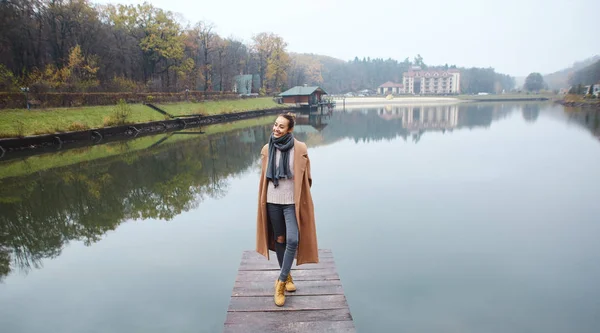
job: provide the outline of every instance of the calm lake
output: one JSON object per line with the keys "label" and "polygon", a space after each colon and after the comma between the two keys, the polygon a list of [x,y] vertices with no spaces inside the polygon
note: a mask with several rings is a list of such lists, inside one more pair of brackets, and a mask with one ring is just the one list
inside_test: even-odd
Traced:
{"label": "calm lake", "polygon": [[[527,103],[483,103],[433,106],[394,106],[339,110],[323,115],[300,116],[295,136],[309,145],[319,247],[332,250],[358,332],[483,332],[597,333],[600,329],[600,112],[572,112],[551,104]],[[221,332],[242,251],[254,248],[260,149],[267,141],[274,116],[50,154],[0,162],[0,332],[5,333],[56,332],[66,333],[99,332]]]}

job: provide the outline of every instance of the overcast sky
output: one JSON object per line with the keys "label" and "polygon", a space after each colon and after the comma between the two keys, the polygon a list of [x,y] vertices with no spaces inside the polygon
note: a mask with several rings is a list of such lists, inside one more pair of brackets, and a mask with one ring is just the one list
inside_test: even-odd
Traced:
{"label": "overcast sky", "polygon": [[[420,54],[428,65],[455,64],[459,66],[493,67],[499,72],[517,76],[525,76],[531,72],[550,73],[569,66],[573,63],[600,53],[600,19],[600,0],[503,0],[423,0],[401,1],[315,0],[254,0],[250,1],[230,0],[197,1],[189,0],[152,0],[154,6],[181,14],[186,20],[192,23],[202,20],[213,23],[221,36],[237,38],[249,42],[253,34],[271,32],[278,34],[288,43],[288,51],[320,54],[348,60],[358,57],[378,57],[402,60]],[[144,1],[132,0],[94,0],[103,3],[137,4]]]}

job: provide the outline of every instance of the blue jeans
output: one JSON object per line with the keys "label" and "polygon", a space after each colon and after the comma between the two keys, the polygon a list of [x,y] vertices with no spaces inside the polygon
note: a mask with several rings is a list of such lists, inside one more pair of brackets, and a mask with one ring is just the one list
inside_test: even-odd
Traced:
{"label": "blue jeans", "polygon": [[286,205],[267,203],[267,213],[273,229],[275,240],[275,247],[279,264],[281,269],[279,279],[281,281],[286,281],[290,271],[296,252],[298,246],[299,234],[298,226],[295,213],[295,204],[286,204]]}

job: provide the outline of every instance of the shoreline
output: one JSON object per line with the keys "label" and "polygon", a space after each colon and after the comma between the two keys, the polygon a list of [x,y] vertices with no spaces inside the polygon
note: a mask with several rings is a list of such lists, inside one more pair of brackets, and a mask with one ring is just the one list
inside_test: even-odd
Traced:
{"label": "shoreline", "polygon": [[337,104],[343,104],[344,100],[346,105],[353,104],[351,105],[359,104],[363,104],[367,105],[371,104],[378,104],[382,105],[389,104],[422,104],[426,103],[439,104],[459,102],[463,102],[464,100],[452,97],[397,97],[389,100],[384,97],[348,97],[344,99],[333,97]]}
{"label": "shoreline", "polygon": [[575,101],[568,101],[564,99],[560,99],[562,100],[556,100],[555,103],[561,105],[565,107],[576,107],[588,109],[600,109],[600,101],[596,100],[592,101],[588,100]]}
{"label": "shoreline", "polygon": [[284,107],[271,98],[260,98],[196,102],[160,103],[133,103],[98,106],[84,106],[65,108],[31,109],[0,109],[0,138],[11,138],[86,130],[116,126],[120,124],[134,124],[175,119],[176,118],[205,116]]}
{"label": "shoreline", "polygon": [[114,141],[125,140],[145,136],[171,132],[189,128],[196,128],[207,125],[217,124],[239,120],[256,118],[294,109],[294,107],[285,106],[280,108],[257,110],[202,116],[187,117],[168,120],[148,122],[76,131],[8,138],[0,138],[0,161],[4,161],[38,153],[62,151],[78,147],[101,144]]}
{"label": "shoreline", "polygon": [[394,104],[429,103],[433,103],[466,102],[509,101],[547,101],[552,99],[550,97],[542,95],[486,95],[482,96],[474,95],[460,95],[456,97],[428,96],[397,96],[392,99],[388,99],[384,97],[347,97],[333,96],[332,98],[337,102],[342,102],[345,100],[346,104]]}
{"label": "shoreline", "polygon": [[413,105],[426,106],[432,106],[449,105],[465,103],[507,102],[546,102],[551,100],[547,97],[532,97],[531,95],[523,96],[518,96],[510,95],[505,97],[489,96],[484,97],[478,96],[473,96],[473,98],[467,98],[471,96],[455,97],[437,97],[433,96],[417,97],[396,97],[390,100],[383,97],[345,97],[347,98],[337,97],[332,98],[336,101],[336,109],[341,109],[345,106],[347,108],[364,108],[390,105],[395,106],[409,106]]}
{"label": "shoreline", "polygon": [[[175,131],[183,129],[258,117],[273,114],[287,110],[296,110],[293,105],[282,104],[280,108],[264,109],[208,115],[202,115],[163,120],[134,123],[126,125],[71,131],[16,137],[0,138],[0,160],[7,160],[7,155],[12,155],[8,159],[41,152],[52,151],[67,149],[119,140],[125,140],[137,137]],[[427,106],[455,105],[465,103],[498,102],[548,101],[548,98],[525,96],[518,98],[507,96],[503,99],[493,98],[470,99],[455,97],[437,97],[433,96],[399,97],[389,100],[384,97],[351,97],[345,98],[345,108],[370,108],[378,106],[410,106],[414,105]],[[334,96],[337,110],[341,110],[344,104],[343,98]],[[554,101],[560,104],[565,101]],[[600,107],[600,105],[591,107]]]}

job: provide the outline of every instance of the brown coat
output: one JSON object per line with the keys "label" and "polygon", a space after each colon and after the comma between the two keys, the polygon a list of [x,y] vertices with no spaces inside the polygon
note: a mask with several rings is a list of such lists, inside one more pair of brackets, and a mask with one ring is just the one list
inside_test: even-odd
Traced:
{"label": "brown coat", "polygon": [[[314,213],[314,206],[310,190],[312,183],[310,168],[310,161],[308,156],[306,144],[294,139],[294,163],[293,167],[294,183],[294,199],[299,231],[299,242],[296,254],[296,264],[299,265],[306,263],[318,263],[318,251]],[[266,172],[268,160],[268,144],[263,147],[261,152],[262,160],[262,167],[259,188],[257,222],[256,247],[256,251],[269,259],[269,250],[275,251],[273,231],[266,210],[267,185]]]}

